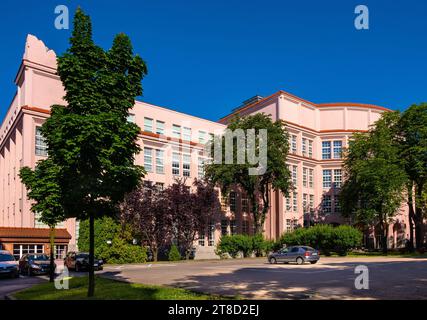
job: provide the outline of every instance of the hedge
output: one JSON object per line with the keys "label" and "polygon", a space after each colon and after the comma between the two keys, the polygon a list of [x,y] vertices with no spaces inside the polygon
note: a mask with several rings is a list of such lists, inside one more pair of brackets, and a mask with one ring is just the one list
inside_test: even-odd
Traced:
{"label": "hedge", "polygon": [[301,228],[289,233],[284,233],[276,244],[275,250],[284,246],[301,245],[307,245],[319,250],[326,255],[330,255],[333,251],[341,255],[346,255],[350,249],[360,246],[362,243],[363,236],[361,232],[353,227],[345,225],[335,227],[328,225],[317,225],[309,228]]}
{"label": "hedge", "polygon": [[228,254],[232,257],[235,258],[241,253],[244,257],[248,257],[255,253],[256,256],[262,256],[266,254],[272,250],[274,242],[265,240],[263,236],[260,234],[253,236],[238,234],[240,235],[228,235],[222,236],[218,245],[217,246],[217,253],[220,255]]}

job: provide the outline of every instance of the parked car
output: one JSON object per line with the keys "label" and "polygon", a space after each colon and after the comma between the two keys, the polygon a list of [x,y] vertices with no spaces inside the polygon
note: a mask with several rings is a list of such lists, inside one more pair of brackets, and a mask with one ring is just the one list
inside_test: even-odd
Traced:
{"label": "parked car", "polygon": [[[29,276],[43,274],[48,274],[50,270],[50,257],[45,254],[24,254],[19,261],[19,270],[21,274],[25,274]],[[56,269],[56,263],[53,268]]]}
{"label": "parked car", "polygon": [[0,250],[0,276],[8,276],[16,278],[20,277],[19,276],[19,270],[18,263],[13,255],[9,252],[4,250]]}
{"label": "parked car", "polygon": [[[69,269],[73,269],[77,272],[90,269],[89,268],[89,253],[83,252],[68,252],[65,258],[64,259],[64,266],[65,266]],[[102,270],[104,262],[100,259],[97,259],[95,256],[94,262],[94,266],[95,270]]]}
{"label": "parked car", "polygon": [[285,248],[273,253],[268,256],[268,260],[271,264],[275,264],[279,262],[287,263],[291,262],[295,262],[300,265],[309,262],[313,264],[317,263],[320,258],[319,251],[307,246],[293,246]]}

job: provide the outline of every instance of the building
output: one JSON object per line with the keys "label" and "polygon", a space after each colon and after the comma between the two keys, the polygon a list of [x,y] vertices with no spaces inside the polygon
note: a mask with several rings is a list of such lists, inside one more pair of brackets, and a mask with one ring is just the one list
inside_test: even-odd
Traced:
{"label": "building", "polygon": [[[203,174],[203,164],[207,159],[203,146],[213,134],[222,132],[231,115],[237,113],[244,115],[261,112],[271,115],[274,120],[281,119],[285,121],[290,135],[291,150],[288,161],[296,189],[289,197],[272,191],[272,206],[265,224],[265,236],[274,239],[284,232],[302,226],[306,226],[318,220],[338,224],[347,222],[340,217],[336,195],[342,182],[341,149],[347,146],[352,132],[367,130],[387,109],[378,106],[350,103],[315,104],[282,91],[270,96],[265,98],[257,96],[245,102],[231,114],[215,122],[210,121],[137,100],[128,120],[136,122],[142,129],[139,140],[143,150],[136,158],[137,163],[143,165],[148,173],[145,179],[155,182],[160,188],[171,184],[175,177],[187,177],[189,182]],[[63,104],[64,91],[56,71],[56,54],[34,36],[28,35],[24,55],[15,80],[17,91],[2,122],[0,129],[0,245],[14,253],[17,257],[27,252],[50,252],[48,227],[40,223],[37,216],[31,212],[25,189],[18,176],[19,169],[24,166],[34,167],[37,161],[47,156],[46,145],[40,133],[40,126],[49,115],[51,104]],[[248,198],[236,189],[227,195],[221,195],[222,209],[197,242],[197,258],[214,257],[214,247],[222,234],[252,233],[252,226]],[[67,250],[76,249],[79,223],[71,218],[58,226],[55,252],[58,258]],[[397,247],[402,238],[408,238],[407,216],[404,207],[395,225],[391,227],[391,243]]]}

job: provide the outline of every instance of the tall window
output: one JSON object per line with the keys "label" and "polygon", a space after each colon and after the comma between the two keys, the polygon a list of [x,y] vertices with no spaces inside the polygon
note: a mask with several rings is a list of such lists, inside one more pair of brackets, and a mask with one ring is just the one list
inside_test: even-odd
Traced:
{"label": "tall window", "polygon": [[295,187],[297,186],[297,176],[298,168],[295,164],[293,167],[292,165],[292,181]]}
{"label": "tall window", "polygon": [[200,144],[205,144],[207,142],[206,139],[206,132],[202,131],[199,131],[199,135],[198,139]]}
{"label": "tall window", "polygon": [[153,119],[145,117],[144,118],[144,131],[149,132],[153,132]]}
{"label": "tall window", "polygon": [[340,159],[342,156],[342,141],[334,141],[333,144],[334,159]]}
{"label": "tall window", "polygon": [[342,182],[342,170],[340,169],[335,169],[334,172],[334,187],[337,188],[341,188]]}
{"label": "tall window", "polygon": [[290,196],[288,197],[286,197],[286,209],[287,211],[291,211],[291,201]]}
{"label": "tall window", "polygon": [[152,172],[153,169],[152,164],[153,166],[152,159],[152,149],[150,148],[144,148],[144,167],[147,172]]}
{"label": "tall window", "polygon": [[175,175],[179,175],[180,173],[180,154],[174,152],[172,156],[172,174]]}
{"label": "tall window", "polygon": [[172,137],[179,139],[181,138],[181,127],[178,125],[173,124],[172,127]]}
{"label": "tall window", "polygon": [[309,188],[313,188],[314,186],[314,169],[309,169]]}
{"label": "tall window", "polygon": [[241,201],[242,207],[242,212],[246,212],[245,213],[249,212],[249,201],[247,197],[242,197]]}
{"label": "tall window", "polygon": [[198,239],[199,237],[198,242],[199,246],[205,246],[205,232],[204,228],[201,228],[198,233]]}
{"label": "tall window", "polygon": [[236,212],[236,202],[237,204],[236,197],[236,192],[230,192],[230,209],[232,212]]}
{"label": "tall window", "polygon": [[331,159],[331,142],[329,141],[323,141],[322,144],[322,159],[326,160],[327,159]]}
{"label": "tall window", "polygon": [[304,167],[303,168],[303,187],[307,187],[307,176],[308,168]]}
{"label": "tall window", "polygon": [[308,157],[311,158],[313,157],[313,142],[312,140],[308,140]]}
{"label": "tall window", "polygon": [[323,171],[323,188],[331,188],[332,184],[332,170],[328,169],[324,170]]}
{"label": "tall window", "polygon": [[208,228],[208,246],[214,246],[214,236],[215,226],[213,222],[214,221],[209,221]]}
{"label": "tall window", "polygon": [[65,256],[67,252],[67,245],[56,245],[54,246],[55,250],[55,259],[63,259]]}
{"label": "tall window", "polygon": [[156,173],[159,174],[164,174],[164,151],[162,150],[156,150]]}
{"label": "tall window", "polygon": [[223,219],[222,221],[221,219],[221,235],[223,236],[228,235],[228,221],[227,219]]}
{"label": "tall window", "polygon": [[232,220],[230,220],[230,233],[231,235],[235,235],[237,232],[237,227],[236,220],[234,219]]}
{"label": "tall window", "polygon": [[309,203],[310,213],[314,213],[314,195],[309,195]]}
{"label": "tall window", "polygon": [[331,213],[332,209],[331,195],[324,195],[323,198],[322,203],[322,207],[323,213],[327,213],[325,214]]}
{"label": "tall window", "polygon": [[165,122],[157,120],[156,123],[156,133],[162,135],[164,135],[165,123]]}
{"label": "tall window", "polygon": [[303,211],[304,213],[308,212],[308,194],[303,194]]}
{"label": "tall window", "polygon": [[339,201],[339,197],[338,195],[334,195],[334,212],[336,213],[340,213],[341,211],[340,203]]}
{"label": "tall window", "polygon": [[186,177],[190,177],[191,173],[190,165],[191,163],[191,155],[187,154],[183,154],[183,176]]}
{"label": "tall window", "polygon": [[248,235],[249,233],[249,221],[247,220],[243,220],[242,223],[242,234]]}
{"label": "tall window", "polygon": [[287,232],[291,232],[292,230],[293,224],[291,219],[286,219],[286,230]]}
{"label": "tall window", "polygon": [[191,141],[191,128],[185,127],[183,129],[183,140],[187,141]]}
{"label": "tall window", "polygon": [[291,149],[292,153],[297,153],[297,137],[296,135],[292,135],[291,138]]}
{"label": "tall window", "polygon": [[37,126],[35,132],[35,154],[38,156],[47,156],[47,145],[45,140],[41,132],[41,127]]}
{"label": "tall window", "polygon": [[293,211],[296,212],[298,211],[298,196],[297,192],[293,192]]}
{"label": "tall window", "polygon": [[203,178],[204,176],[204,159],[200,157],[198,159],[198,176],[199,178]]}
{"label": "tall window", "polygon": [[302,154],[303,156],[307,156],[307,140],[306,138],[302,138]]}

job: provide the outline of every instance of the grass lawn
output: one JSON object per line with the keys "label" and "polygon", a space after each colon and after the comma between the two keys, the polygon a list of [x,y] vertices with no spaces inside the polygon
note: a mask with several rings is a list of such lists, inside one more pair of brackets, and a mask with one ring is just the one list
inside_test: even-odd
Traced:
{"label": "grass lawn", "polygon": [[[215,300],[223,298],[216,295],[210,295],[202,294],[183,289],[167,287],[128,283],[97,277],[96,276],[95,292],[95,296],[89,299],[100,300],[191,300]],[[19,300],[87,300],[88,277],[76,277],[70,279],[69,290],[57,290],[53,283],[46,282],[16,293],[13,296]]]}

